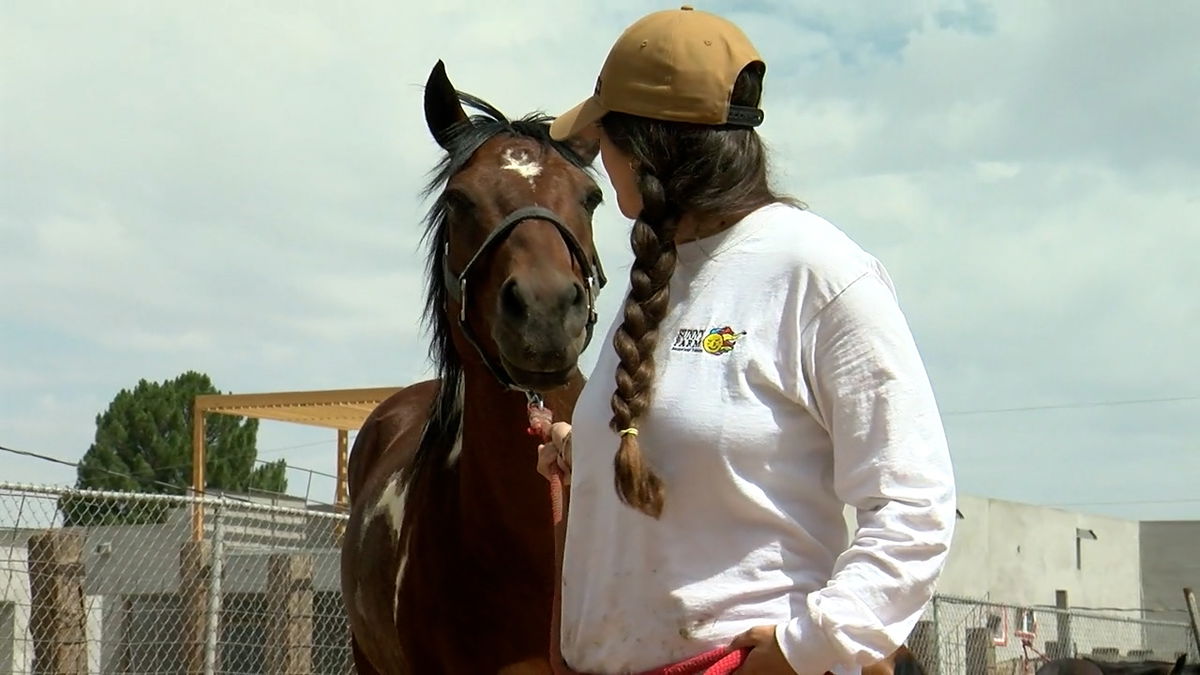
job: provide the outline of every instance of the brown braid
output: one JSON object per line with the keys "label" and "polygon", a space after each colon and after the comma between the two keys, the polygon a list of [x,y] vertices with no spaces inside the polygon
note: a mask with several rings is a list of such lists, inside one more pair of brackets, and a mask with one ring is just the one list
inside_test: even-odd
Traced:
{"label": "brown braid", "polygon": [[[612,398],[612,429],[619,432],[633,427],[649,408],[655,371],[653,354],[657,341],[657,330],[667,311],[669,303],[669,284],[675,268],[676,255],[674,238],[678,214],[669,213],[664,188],[659,179],[644,167],[638,174],[638,182],[643,201],[643,211],[633,226],[631,240],[634,259],[631,271],[631,288],[624,305],[624,322],[614,335],[613,343],[620,360],[616,373],[616,390]],[[664,503],[662,482],[645,461],[636,432],[621,435],[620,446],[614,461],[616,490],[623,502],[655,518],[660,516]]]}
{"label": "brown braid", "polygon": [[[616,389],[612,397],[612,429],[622,435],[614,461],[616,490],[622,502],[658,519],[664,507],[664,483],[647,461],[635,431],[628,434],[650,409],[655,372],[654,354],[660,324],[668,310],[670,281],[676,266],[676,232],[679,218],[685,213],[731,224],[760,207],[773,202],[800,203],[774,192],[768,184],[766,149],[754,130],[659,121],[620,113],[607,113],[600,123],[615,146],[629,155],[638,168],[637,177],[643,208],[630,233],[634,259],[631,271],[631,288],[624,305],[623,322],[612,340],[620,361],[616,374]],[[740,105],[757,106],[761,97],[763,68],[753,64],[742,71],[734,87],[730,101]]]}

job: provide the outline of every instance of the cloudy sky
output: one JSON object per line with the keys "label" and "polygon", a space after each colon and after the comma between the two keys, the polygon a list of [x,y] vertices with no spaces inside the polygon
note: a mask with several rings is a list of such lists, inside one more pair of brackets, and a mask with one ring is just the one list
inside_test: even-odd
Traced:
{"label": "cloudy sky", "polygon": [[[418,317],[420,184],[439,155],[421,120],[421,86],[435,60],[443,58],[456,85],[489,99],[511,114],[562,110],[587,94],[612,39],[634,18],[663,6],[636,1],[454,2],[57,3],[6,1],[0,20],[0,445],[77,461],[93,438],[94,418],[120,388],[194,369],[209,373],[221,390],[240,392],[402,385],[428,374]],[[768,60],[765,137],[772,147],[778,185],[844,229],[890,268],[928,365],[943,410],[962,492],[1137,518],[1200,518],[1200,283],[1200,51],[1193,44],[1200,3],[1165,0],[1138,6],[1115,2],[1002,2],[840,3],[758,0],[701,4],[742,24]],[[258,435],[262,456],[329,473],[335,469],[331,431],[266,422]],[[627,226],[610,198],[597,217],[598,241],[611,277],[628,270]],[[73,483],[71,468],[0,455],[0,480]],[[317,475],[310,497],[330,502],[333,482]],[[308,475],[291,472],[292,492],[309,491]],[[620,297],[602,298],[604,318],[612,317]]]}

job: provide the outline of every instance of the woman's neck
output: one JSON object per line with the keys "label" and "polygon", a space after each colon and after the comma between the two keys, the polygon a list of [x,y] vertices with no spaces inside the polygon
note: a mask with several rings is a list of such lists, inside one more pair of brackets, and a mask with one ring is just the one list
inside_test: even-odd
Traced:
{"label": "woman's neck", "polygon": [[676,245],[680,245],[706,238],[720,233],[732,226],[738,220],[725,216],[713,215],[707,216],[690,213],[685,213],[680,217],[678,226],[674,238]]}
{"label": "woman's neck", "polygon": [[722,213],[712,213],[686,212],[680,216],[674,239],[677,246],[709,237],[719,234],[732,227],[757,210],[775,202],[775,199],[769,199],[755,206],[745,206],[738,211]]}

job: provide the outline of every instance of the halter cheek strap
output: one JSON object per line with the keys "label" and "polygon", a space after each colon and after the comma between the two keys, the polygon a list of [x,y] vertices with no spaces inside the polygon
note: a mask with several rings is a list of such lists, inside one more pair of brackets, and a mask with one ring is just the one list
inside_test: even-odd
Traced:
{"label": "halter cheek strap", "polygon": [[512,211],[488,236],[457,275],[452,272],[449,260],[449,242],[445,244],[442,259],[443,282],[450,298],[459,304],[460,308],[458,320],[463,334],[474,347],[493,376],[507,389],[520,389],[503,368],[493,362],[484,351],[467,319],[469,274],[474,265],[504,239],[520,224],[529,220],[543,220],[554,225],[564,240],[572,256],[579,266],[585,278],[585,291],[588,308],[584,349],[590,344],[597,319],[596,300],[607,280],[597,255],[589,259],[578,239],[553,211],[543,207],[533,206]]}

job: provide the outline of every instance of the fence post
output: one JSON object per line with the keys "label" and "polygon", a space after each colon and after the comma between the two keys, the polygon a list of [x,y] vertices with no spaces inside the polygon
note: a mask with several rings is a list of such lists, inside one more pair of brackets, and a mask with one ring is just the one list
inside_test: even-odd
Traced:
{"label": "fence post", "polygon": [[969,675],[982,675],[995,672],[995,656],[991,630],[986,627],[965,628],[965,672]]}
{"label": "fence post", "polygon": [[1189,587],[1185,587],[1183,591],[1188,612],[1192,635],[1196,649],[1198,654],[1200,654],[1200,609],[1197,605],[1197,601],[1193,590]]}
{"label": "fence post", "polygon": [[[335,496],[336,513],[341,514],[346,513],[349,507],[348,486],[348,458],[349,454],[348,431],[343,429],[339,429],[337,439],[337,482]],[[340,547],[344,539],[345,521],[338,519],[334,524],[334,531],[335,543]]]}
{"label": "fence post", "polygon": [[1069,611],[1069,600],[1067,590],[1056,590],[1056,641],[1050,657],[1054,659],[1072,657],[1075,652],[1072,628],[1071,615]]}
{"label": "fence post", "polygon": [[[181,640],[185,671],[190,675],[203,675],[205,664],[208,590],[210,578],[211,542],[206,540],[184,542],[180,551],[180,589],[184,631]],[[195,508],[199,509],[204,507],[199,503],[195,503]]]}
{"label": "fence post", "polygon": [[83,534],[77,531],[54,529],[33,535],[28,541],[28,559],[31,590],[31,613],[29,621],[34,650],[33,671],[36,675],[87,675],[86,624],[83,593]]}
{"label": "fence post", "polygon": [[314,596],[313,592],[314,558],[309,554],[277,554],[270,556],[267,579],[267,593],[269,620],[267,635],[266,674],[271,675],[307,675],[312,672],[313,607]]}
{"label": "fence post", "polygon": [[933,609],[933,630],[934,638],[933,640],[931,654],[934,666],[932,671],[934,675],[939,675],[943,669],[943,665],[941,652],[942,634],[942,627],[939,614],[940,598],[935,594],[932,599]]}
{"label": "fence post", "polygon": [[910,649],[917,660],[926,673],[937,673],[936,652],[937,648],[938,634],[936,622],[928,620],[919,620],[915,626],[908,641]]}
{"label": "fence post", "polygon": [[204,674],[212,675],[217,671],[219,654],[218,647],[221,625],[221,601],[224,554],[224,524],[225,516],[223,505],[219,503],[214,505],[214,529],[213,544],[211,548],[210,577],[207,586],[207,597],[205,619]]}

